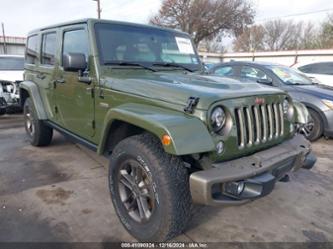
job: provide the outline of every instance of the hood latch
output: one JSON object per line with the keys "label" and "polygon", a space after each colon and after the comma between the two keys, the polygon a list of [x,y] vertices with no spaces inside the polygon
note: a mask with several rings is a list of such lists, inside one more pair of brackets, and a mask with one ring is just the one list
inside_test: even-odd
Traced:
{"label": "hood latch", "polygon": [[185,112],[191,114],[194,112],[194,108],[196,107],[198,103],[200,98],[198,97],[189,97],[187,101],[187,104],[185,108],[184,109]]}

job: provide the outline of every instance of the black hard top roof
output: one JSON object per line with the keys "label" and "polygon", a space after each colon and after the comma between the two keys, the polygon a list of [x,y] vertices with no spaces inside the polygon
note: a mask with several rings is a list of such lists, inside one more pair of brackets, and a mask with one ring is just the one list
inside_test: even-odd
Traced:
{"label": "black hard top roof", "polygon": [[101,23],[120,24],[141,27],[151,28],[155,29],[162,30],[179,33],[179,34],[183,34],[188,35],[188,34],[178,30],[151,25],[142,24],[134,23],[129,22],[117,21],[102,19],[86,18],[88,19],[83,19],[66,22],[53,25],[51,25],[37,29],[30,31],[29,34],[30,35],[43,31],[50,29],[59,28],[61,27],[87,23],[91,22],[94,23]]}

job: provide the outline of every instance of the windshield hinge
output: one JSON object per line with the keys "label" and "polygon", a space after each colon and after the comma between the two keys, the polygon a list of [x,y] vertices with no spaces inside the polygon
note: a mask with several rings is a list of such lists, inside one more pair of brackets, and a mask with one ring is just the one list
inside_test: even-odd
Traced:
{"label": "windshield hinge", "polygon": [[191,114],[194,112],[194,108],[196,107],[198,103],[200,98],[198,97],[189,97],[187,101],[187,104],[185,108],[184,109],[185,112]]}

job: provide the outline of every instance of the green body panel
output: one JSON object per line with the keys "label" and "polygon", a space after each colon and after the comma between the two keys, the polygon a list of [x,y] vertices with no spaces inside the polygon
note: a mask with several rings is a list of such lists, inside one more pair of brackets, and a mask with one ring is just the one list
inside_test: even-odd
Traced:
{"label": "green body panel", "polygon": [[[264,98],[268,104],[273,101],[280,101],[287,97],[286,93],[278,89],[258,84],[246,83],[246,84],[230,79],[205,75],[200,73],[184,73],[184,70],[165,68],[157,72],[147,70],[139,68],[101,66],[95,39],[94,24],[100,20],[89,19],[72,23],[51,27],[52,30],[57,30],[58,41],[56,59],[53,69],[41,67],[38,62],[35,66],[26,65],[25,80],[35,83],[24,83],[21,87],[30,89],[35,105],[40,109],[39,118],[50,120],[65,129],[96,145],[101,155],[104,151],[112,123],[116,120],[130,123],[156,135],[160,138],[167,133],[172,139],[172,145],[164,147],[166,152],[176,155],[188,155],[202,153],[209,156],[212,161],[224,161],[250,154],[273,146],[291,138],[295,134],[290,129],[292,123],[285,118],[284,129],[284,135],[274,140],[261,144],[240,149],[237,143],[237,129],[234,114],[235,107],[254,106],[257,98]],[[81,27],[87,30],[90,47],[88,65],[89,76],[91,80],[90,84],[80,82],[76,72],[64,72],[61,63],[61,55],[63,31],[77,27]],[[228,111],[231,121],[230,130],[227,134],[221,135],[214,133],[210,126],[210,114],[216,105],[221,105]],[[196,97],[200,100],[191,114],[183,112],[190,97]],[[216,145],[219,141],[223,141],[225,146],[224,152],[218,155],[215,150]],[[44,32],[48,32],[48,29],[42,29],[30,33],[40,35]],[[65,82],[61,84],[53,84],[54,79],[63,78]],[[46,79],[40,80],[35,76],[42,71]]]}
{"label": "green body panel", "polygon": [[125,104],[109,110],[105,116],[101,133],[101,141],[99,144],[98,153],[103,153],[108,133],[112,124],[116,120],[123,121],[134,125],[149,131],[161,139],[163,135],[169,135],[173,142],[168,146],[164,146],[165,151],[171,154],[179,155],[183,155],[195,153],[200,153],[210,151],[214,149],[214,144],[205,125],[197,117],[190,117],[180,112],[170,111],[161,108],[140,104],[134,104]]}

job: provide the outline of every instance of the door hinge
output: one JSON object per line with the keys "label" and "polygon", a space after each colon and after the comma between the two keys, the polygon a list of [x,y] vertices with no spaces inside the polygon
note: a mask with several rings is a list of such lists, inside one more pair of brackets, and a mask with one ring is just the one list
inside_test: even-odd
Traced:
{"label": "door hinge", "polygon": [[94,119],[92,122],[92,128],[95,129],[96,128],[96,124]]}
{"label": "door hinge", "polygon": [[91,97],[94,98],[95,98],[95,92],[94,88],[91,88]]}

